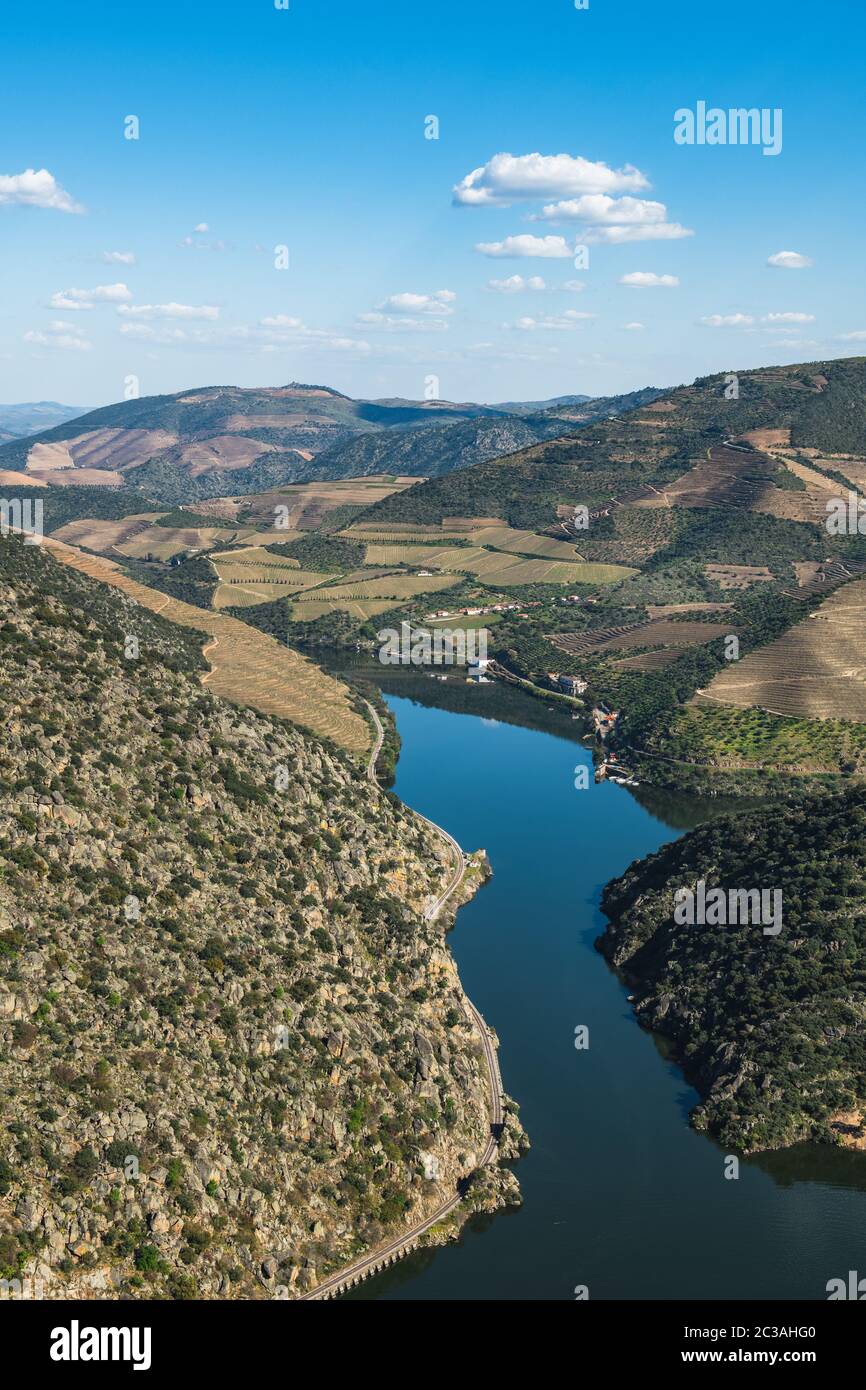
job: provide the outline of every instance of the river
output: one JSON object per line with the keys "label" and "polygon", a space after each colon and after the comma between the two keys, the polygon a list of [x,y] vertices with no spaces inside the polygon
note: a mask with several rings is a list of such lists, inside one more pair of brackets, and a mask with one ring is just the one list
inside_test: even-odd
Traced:
{"label": "river", "polygon": [[[598,903],[603,884],[630,864],[721,809],[715,803],[592,782],[591,753],[573,734],[568,716],[502,687],[447,686],[410,672],[385,676],[377,674],[403,739],[395,789],[403,800],[449,830],[466,850],[487,849],[494,877],[460,913],[450,941],[466,991],[499,1035],[504,1088],[518,1103],[533,1149],[515,1165],[525,1202],[519,1210],[472,1220],[452,1246],[419,1252],[344,1296],[364,1300],[570,1300],[583,1284],[592,1299],[824,1299],[826,1280],[866,1266],[866,1154],[808,1145],[740,1161],[739,1179],[725,1179],[725,1151],[688,1127],[688,1114],[698,1098],[660,1042],[635,1023],[625,988],[592,944],[605,923]],[[576,1026],[589,1026],[589,1050],[574,1049]],[[589,787],[575,787],[575,768],[589,767]]]}

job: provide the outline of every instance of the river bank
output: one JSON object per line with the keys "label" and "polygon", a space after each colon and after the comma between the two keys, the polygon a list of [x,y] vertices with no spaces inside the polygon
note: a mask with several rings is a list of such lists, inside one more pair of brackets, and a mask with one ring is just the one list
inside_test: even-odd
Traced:
{"label": "river bank", "polygon": [[[517,1167],[524,1203],[517,1211],[469,1220],[455,1245],[414,1254],[345,1296],[351,1299],[572,1299],[575,1285],[587,1284],[591,1298],[822,1298],[827,1279],[858,1265],[858,1225],[866,1219],[866,1179],[862,1154],[806,1145],[742,1160],[738,1182],[725,1181],[723,1150],[688,1127],[688,1113],[698,1101],[664,1041],[642,1030],[633,1017],[624,986],[593,945],[606,922],[598,906],[603,885],[637,859],[729,807],[717,798],[693,799],[665,789],[592,784],[590,752],[567,717],[497,686],[469,687],[391,671],[381,683],[403,742],[394,788],[404,801],[447,828],[462,844],[485,844],[494,870],[492,881],[460,912],[449,940],[465,990],[499,1037],[504,1088],[516,1099],[533,1148]],[[575,1049],[575,1027],[589,1028],[589,1048]],[[575,768],[590,768],[590,786],[578,790]]]}

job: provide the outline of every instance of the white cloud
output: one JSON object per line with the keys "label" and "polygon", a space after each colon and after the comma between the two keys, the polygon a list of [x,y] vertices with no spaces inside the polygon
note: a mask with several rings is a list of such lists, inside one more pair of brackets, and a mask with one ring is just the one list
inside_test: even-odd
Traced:
{"label": "white cloud", "polygon": [[517,320],[515,327],[522,330],[531,331],[538,329],[563,330],[572,330],[578,328],[582,322],[596,318],[596,314],[581,312],[574,310],[568,310],[560,315],[548,315],[537,318],[523,317]]}
{"label": "white cloud", "polygon": [[635,320],[624,325],[626,330],[634,331],[643,330],[645,325]]}
{"label": "white cloud", "polygon": [[265,353],[295,349],[321,349],[342,352],[355,352],[360,355],[367,355],[371,350],[370,344],[364,340],[336,334],[329,330],[311,328],[296,318],[280,314],[262,318],[256,326],[243,325],[231,330],[231,341],[251,343]]}
{"label": "white cloud", "polygon": [[679,285],[678,277],[668,274],[659,275],[652,272],[643,272],[635,271],[620,277],[619,283],[626,286],[636,288],[645,288],[660,287],[673,288]]}
{"label": "white cloud", "polygon": [[575,254],[563,236],[550,235],[539,237],[529,234],[506,237],[503,241],[477,244],[475,249],[486,256],[494,258],[516,257],[545,258],[568,258]]}
{"label": "white cloud", "polygon": [[666,208],[663,203],[626,196],[619,198],[613,198],[606,194],[585,194],[578,198],[566,200],[546,205],[540,214],[535,215],[531,220],[569,220],[598,225],[658,223],[666,220]]}
{"label": "white cloud", "polygon": [[525,278],[518,273],[505,279],[492,279],[488,281],[487,288],[497,292],[507,294],[523,292],[527,290],[541,291],[546,288],[545,282],[541,276],[533,276]]}
{"label": "white cloud", "polygon": [[44,330],[30,330],[23,335],[25,342],[54,349],[72,351],[91,351],[92,345],[85,337],[77,325],[60,320],[55,320],[50,322]]}
{"label": "white cloud", "polygon": [[57,210],[69,213],[81,213],[85,210],[57,182],[54,177],[47,169],[35,170],[31,168],[18,174],[10,175],[0,175],[0,205],[23,205]]}
{"label": "white cloud", "polygon": [[64,310],[91,310],[96,303],[122,303],[132,299],[132,293],[126,285],[120,282],[112,285],[102,285],[87,289],[72,288],[56,292],[49,299],[49,307]]}
{"label": "white cloud", "polygon": [[866,330],[856,330],[839,335],[839,339],[843,341],[862,341],[866,340]]}
{"label": "white cloud", "polygon": [[[224,240],[206,241],[197,240],[191,235],[187,235],[179,241],[179,246],[183,248],[189,248],[199,250],[222,252],[228,250],[229,246]],[[199,224],[199,228],[207,225],[205,224]],[[200,229],[196,227],[196,232]]]}
{"label": "white cloud", "polygon": [[140,320],[169,319],[206,320],[213,321],[219,318],[219,308],[215,306],[193,306],[172,302],[164,304],[131,306],[121,304],[117,313]]}
{"label": "white cloud", "polygon": [[644,241],[675,240],[693,236],[693,230],[676,223],[661,222],[627,226],[608,226],[590,227],[581,233],[581,240],[586,244],[623,244]]}
{"label": "white cloud", "polygon": [[105,251],[102,255],[103,261],[107,263],[119,263],[131,265],[135,264],[136,258],[134,253],[129,251]]}
{"label": "white cloud", "polygon": [[400,314],[429,314],[440,317],[454,313],[451,306],[457,297],[455,292],[448,290],[440,290],[431,295],[407,292],[392,295],[378,306],[378,310]]}
{"label": "white cloud", "polygon": [[595,162],[565,154],[544,156],[537,152],[517,157],[509,153],[497,153],[485,164],[464,177],[453,190],[454,202],[458,204],[480,206],[507,206],[516,201],[549,198],[567,198],[584,194],[638,191],[649,186],[647,178],[630,164],[617,171],[602,162]]}
{"label": "white cloud", "polygon": [[715,314],[702,317],[700,322],[710,327],[743,327],[752,325],[756,322],[753,316],[741,313],[735,313],[726,315]]}
{"label": "white cloud", "polygon": [[813,265],[813,261],[809,257],[793,251],[780,251],[769,256],[767,264],[774,267],[789,269],[805,268]]}
{"label": "white cloud", "polygon": [[443,317],[435,318],[431,316],[417,318],[401,314],[389,315],[376,310],[357,315],[356,321],[360,326],[372,327],[391,332],[442,332],[448,330],[448,323]]}
{"label": "white cloud", "polygon": [[209,225],[205,222],[201,222],[194,227],[194,232],[198,234],[206,234],[209,230]]}
{"label": "white cloud", "polygon": [[304,327],[301,320],[284,314],[266,317],[260,320],[261,326],[271,328],[295,329]]}
{"label": "white cloud", "polygon": [[[702,317],[700,322],[710,327],[750,327],[757,322],[773,325],[785,325],[810,323],[815,321],[815,315],[798,312],[775,312],[762,316],[759,321],[754,315],[737,312],[732,314],[715,314]],[[785,333],[789,330],[784,327],[770,327],[767,332]]]}
{"label": "white cloud", "polygon": [[568,291],[575,293],[583,292],[586,286],[585,281],[574,279],[564,282],[563,288]]}

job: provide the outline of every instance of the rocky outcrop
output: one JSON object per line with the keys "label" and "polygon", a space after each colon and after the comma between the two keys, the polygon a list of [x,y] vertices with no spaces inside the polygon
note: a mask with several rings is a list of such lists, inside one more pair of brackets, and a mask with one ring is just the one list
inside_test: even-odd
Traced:
{"label": "rocky outcrop", "polygon": [[[422,911],[450,874],[449,851],[432,829],[372,784],[349,758],[286,725],[222,702],[200,687],[181,633],[150,614],[136,614],[98,586],[15,540],[0,541],[0,703],[5,731],[0,763],[0,1277],[38,1283],[44,1297],[292,1298],[436,1208],[471,1177],[489,1138],[488,1078],[480,1039],[468,1013],[442,924],[425,921]],[[130,623],[144,623],[137,657],[127,658]]]}

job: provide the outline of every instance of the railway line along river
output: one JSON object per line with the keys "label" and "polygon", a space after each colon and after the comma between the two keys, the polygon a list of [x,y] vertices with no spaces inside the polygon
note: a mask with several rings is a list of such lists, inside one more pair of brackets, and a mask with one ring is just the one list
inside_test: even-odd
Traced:
{"label": "railway line along river", "polygon": [[[698,1098],[661,1042],[637,1026],[623,985],[592,944],[605,923],[598,904],[603,884],[627,866],[721,809],[720,805],[601,783],[578,789],[575,767],[592,763],[569,718],[509,689],[443,684],[414,672],[352,671],[382,685],[402,739],[395,789],[405,802],[451,832],[460,844],[488,850],[494,877],[459,913],[450,941],[466,991],[501,1039],[499,1057],[506,1091],[518,1101],[533,1149],[515,1165],[524,1199],[521,1209],[470,1221],[455,1244],[417,1252],[343,1296],[352,1300],[572,1300],[577,1285],[587,1285],[590,1299],[825,1299],[827,1281],[862,1267],[866,1224],[866,1153],[807,1145],[741,1160],[739,1180],[725,1179],[725,1150],[688,1127],[688,1113]],[[575,1028],[589,1027],[589,1049],[574,1048]]]}

